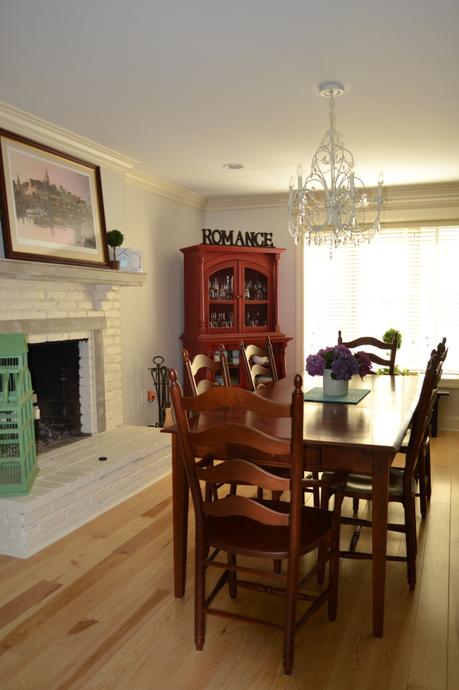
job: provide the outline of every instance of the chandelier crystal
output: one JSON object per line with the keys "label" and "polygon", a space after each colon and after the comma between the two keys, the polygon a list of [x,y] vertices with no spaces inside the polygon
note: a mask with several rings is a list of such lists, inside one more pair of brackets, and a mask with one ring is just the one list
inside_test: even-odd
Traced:
{"label": "chandelier crystal", "polygon": [[313,157],[309,174],[303,181],[303,170],[300,164],[297,169],[297,187],[293,177],[290,178],[288,201],[288,219],[289,231],[296,245],[301,240],[308,244],[316,245],[329,244],[330,250],[344,244],[358,245],[361,241],[369,241],[380,228],[380,216],[383,203],[382,185],[383,175],[379,175],[377,193],[371,196],[366,190],[363,181],[354,174],[354,161],[352,153],[344,147],[342,136],[335,128],[335,98],[343,94],[344,86],[337,82],[329,82],[319,85],[320,94],[329,98],[330,106],[330,126]]}

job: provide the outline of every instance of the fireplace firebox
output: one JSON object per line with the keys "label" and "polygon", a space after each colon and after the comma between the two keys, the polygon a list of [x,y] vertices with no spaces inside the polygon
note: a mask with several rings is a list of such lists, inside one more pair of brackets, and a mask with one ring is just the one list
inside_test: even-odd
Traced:
{"label": "fireplace firebox", "polygon": [[36,398],[35,408],[36,412],[35,431],[38,443],[38,452],[48,451],[53,447],[73,442],[86,435],[82,433],[80,395],[80,344],[87,341],[74,340],[29,344],[28,362],[32,380],[32,385]]}

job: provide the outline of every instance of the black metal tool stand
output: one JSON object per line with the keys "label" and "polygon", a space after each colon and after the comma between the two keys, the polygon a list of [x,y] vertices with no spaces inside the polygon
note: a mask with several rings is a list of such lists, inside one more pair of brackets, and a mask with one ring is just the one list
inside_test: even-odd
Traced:
{"label": "black metal tool stand", "polygon": [[158,422],[155,423],[155,427],[163,427],[164,425],[166,414],[166,410],[170,405],[168,379],[168,369],[164,364],[165,358],[157,354],[152,360],[155,367],[149,368],[152,378],[156,393],[158,408]]}

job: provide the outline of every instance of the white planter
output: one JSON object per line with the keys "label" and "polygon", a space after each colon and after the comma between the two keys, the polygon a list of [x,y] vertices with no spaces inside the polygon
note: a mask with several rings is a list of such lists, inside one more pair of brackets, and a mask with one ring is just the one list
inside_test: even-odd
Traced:
{"label": "white planter", "polygon": [[331,369],[324,369],[323,376],[323,389],[324,395],[329,396],[334,396],[338,397],[347,395],[348,391],[348,387],[349,381],[340,380],[336,380],[331,378]]}

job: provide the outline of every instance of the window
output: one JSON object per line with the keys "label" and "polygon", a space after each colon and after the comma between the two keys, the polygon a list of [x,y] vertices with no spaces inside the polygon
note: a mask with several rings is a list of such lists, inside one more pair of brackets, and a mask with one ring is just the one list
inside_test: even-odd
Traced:
{"label": "window", "polygon": [[304,339],[306,355],[336,342],[339,328],[345,341],[364,335],[370,335],[381,338],[387,329],[394,328],[402,332],[402,346],[397,353],[396,364],[403,368],[424,369],[432,348],[446,335],[449,350],[444,369],[445,373],[459,374],[459,227],[384,229],[369,243],[356,247],[342,247],[334,251],[331,259],[328,247],[304,247]]}

